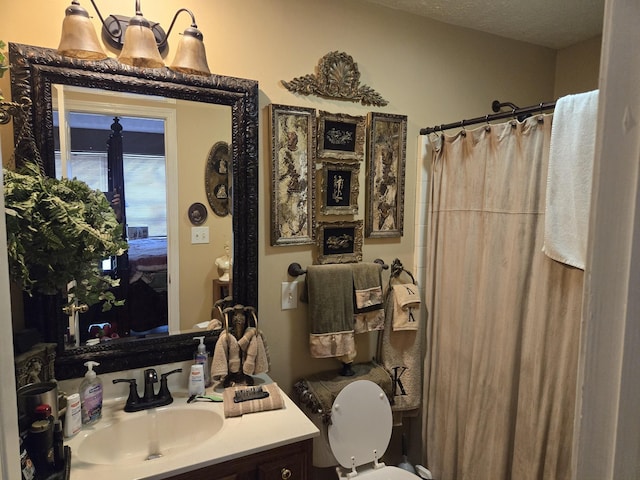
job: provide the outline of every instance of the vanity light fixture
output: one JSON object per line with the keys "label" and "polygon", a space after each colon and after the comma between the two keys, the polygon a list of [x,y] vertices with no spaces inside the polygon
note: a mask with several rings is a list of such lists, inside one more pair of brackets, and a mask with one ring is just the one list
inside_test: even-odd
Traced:
{"label": "vanity light fixture", "polygon": [[82,7],[77,0],[73,0],[71,5],[66,8],[63,22],[61,39],[59,44],[58,51],[61,55],[82,59],[101,60],[107,57],[99,42],[93,25],[90,19],[87,10]]}
{"label": "vanity light fixture", "polygon": [[[103,26],[102,36],[106,43],[116,50],[121,50],[117,60],[122,63],[139,67],[160,68],[165,66],[161,53],[167,50],[167,40],[180,13],[187,12],[191,18],[191,25],[184,32],[178,45],[173,63],[169,68],[179,72],[200,75],[210,75],[202,34],[198,28],[193,13],[185,8],[181,8],[176,12],[166,34],[159,23],[149,21],[143,16],[140,6],[140,0],[135,0],[136,13],[133,18],[119,15],[110,15],[105,19],[100,12],[94,0],[90,0]],[[83,26],[91,26],[87,11],[79,5],[78,0],[72,0],[72,5],[67,8],[59,51],[62,55],[87,59],[103,59],[107,56],[83,56],[77,52],[87,51],[83,44],[96,35],[92,27],[81,30],[75,26],[79,20]],[[95,43],[100,51],[97,37]]]}

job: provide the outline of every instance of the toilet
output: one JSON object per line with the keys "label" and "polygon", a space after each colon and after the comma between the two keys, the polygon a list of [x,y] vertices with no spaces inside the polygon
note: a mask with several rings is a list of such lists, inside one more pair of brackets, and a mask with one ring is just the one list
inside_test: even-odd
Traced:
{"label": "toilet", "polygon": [[328,427],[328,439],[331,450],[340,466],[336,468],[339,478],[356,478],[360,480],[417,480],[419,476],[394,466],[387,466],[379,461],[387,449],[392,434],[392,411],[386,394],[377,384],[369,380],[357,380],[344,387],[337,396],[333,404],[331,414],[331,423]]}

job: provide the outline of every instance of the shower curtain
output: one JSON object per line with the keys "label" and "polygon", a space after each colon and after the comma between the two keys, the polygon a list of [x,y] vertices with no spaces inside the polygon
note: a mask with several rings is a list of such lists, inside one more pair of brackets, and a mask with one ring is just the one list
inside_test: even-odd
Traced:
{"label": "shower curtain", "polygon": [[433,144],[428,205],[425,299],[428,311],[425,367],[423,428],[424,462],[438,480],[568,480],[571,475],[572,440],[583,277],[583,272],[552,260],[542,253],[547,165],[552,115],[542,115],[519,122],[513,121],[438,138]]}

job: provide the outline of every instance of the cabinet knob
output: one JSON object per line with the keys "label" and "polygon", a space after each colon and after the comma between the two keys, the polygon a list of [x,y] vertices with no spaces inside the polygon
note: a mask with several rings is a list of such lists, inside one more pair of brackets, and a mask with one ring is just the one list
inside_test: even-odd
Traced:
{"label": "cabinet knob", "polygon": [[292,473],[288,468],[282,468],[281,472],[281,476],[282,480],[287,480],[291,477]]}

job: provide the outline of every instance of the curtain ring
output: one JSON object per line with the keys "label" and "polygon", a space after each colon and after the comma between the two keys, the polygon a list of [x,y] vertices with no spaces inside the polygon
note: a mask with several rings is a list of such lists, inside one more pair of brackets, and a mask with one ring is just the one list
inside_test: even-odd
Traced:
{"label": "curtain ring", "polygon": [[486,127],[485,125],[485,130],[486,132],[490,132],[491,130],[491,126],[489,122],[489,115],[488,113],[485,117]]}
{"label": "curtain ring", "polygon": [[539,124],[543,124],[544,122],[543,107],[543,103],[541,102],[539,106],[540,110],[540,113],[537,119],[537,120]]}
{"label": "curtain ring", "polygon": [[460,122],[460,126],[462,130],[460,132],[463,137],[466,137],[465,122],[465,120],[463,120]]}

